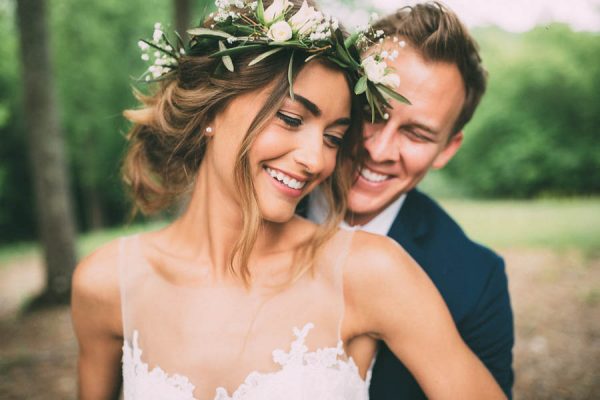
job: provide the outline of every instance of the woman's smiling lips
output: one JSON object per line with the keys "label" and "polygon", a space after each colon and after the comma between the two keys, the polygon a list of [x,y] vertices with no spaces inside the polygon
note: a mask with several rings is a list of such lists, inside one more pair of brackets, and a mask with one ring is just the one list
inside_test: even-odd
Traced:
{"label": "woman's smiling lips", "polygon": [[297,176],[280,170],[265,166],[264,169],[266,173],[270,176],[271,180],[278,189],[287,195],[293,197],[297,197],[301,195],[303,191],[302,190],[305,186],[308,181]]}

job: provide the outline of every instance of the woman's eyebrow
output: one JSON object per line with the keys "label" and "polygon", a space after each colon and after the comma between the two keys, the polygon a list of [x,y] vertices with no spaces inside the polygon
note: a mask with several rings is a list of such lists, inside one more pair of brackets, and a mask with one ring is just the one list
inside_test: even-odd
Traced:
{"label": "woman's eyebrow", "polygon": [[322,112],[320,108],[314,103],[306,98],[298,94],[294,93],[294,100],[296,100],[301,104],[312,114],[317,117],[321,116]]}
{"label": "woman's eyebrow", "polygon": [[343,117],[336,120],[332,125],[337,126],[335,125],[350,126],[351,124],[351,119],[347,117]]}
{"label": "woman's eyebrow", "polygon": [[[312,114],[317,117],[322,116],[322,111],[316,104],[304,97],[298,94],[294,93],[294,100],[296,100],[306,108]],[[351,119],[347,117],[343,117],[336,120],[332,125],[351,125]]]}

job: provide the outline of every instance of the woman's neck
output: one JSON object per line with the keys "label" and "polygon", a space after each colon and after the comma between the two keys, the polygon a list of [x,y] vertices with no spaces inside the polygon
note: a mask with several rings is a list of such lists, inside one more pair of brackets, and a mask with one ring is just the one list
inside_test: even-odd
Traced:
{"label": "woman's neck", "polygon": [[[237,197],[239,193],[230,193],[217,174],[213,174],[209,166],[201,165],[190,201],[185,212],[172,224],[164,232],[165,246],[180,256],[189,259],[196,259],[203,263],[208,262],[219,276],[228,270],[232,251],[243,229],[243,221],[242,210]],[[294,219],[286,223],[262,223],[249,263],[254,265],[253,260],[258,260],[266,255],[281,251],[292,250],[298,242],[298,236],[289,235],[290,226],[298,221]]]}

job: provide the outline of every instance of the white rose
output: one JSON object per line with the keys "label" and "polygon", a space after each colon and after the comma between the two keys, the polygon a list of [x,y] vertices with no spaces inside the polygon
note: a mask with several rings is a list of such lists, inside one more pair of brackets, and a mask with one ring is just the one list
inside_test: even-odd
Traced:
{"label": "white rose", "polygon": [[264,11],[264,19],[267,24],[272,22],[283,14],[291,4],[288,0],[274,0],[272,4]]}
{"label": "white rose", "polygon": [[304,1],[301,8],[295,15],[290,18],[289,22],[293,30],[298,32],[301,36],[309,33],[313,31],[315,26],[323,19],[323,15],[319,12],[314,9],[314,7],[309,7],[306,0]]}
{"label": "white rose", "polygon": [[397,74],[393,73],[388,73],[381,79],[380,83],[390,88],[395,89],[399,87],[400,85],[400,78]]}
{"label": "white rose", "polygon": [[276,42],[284,42],[292,38],[293,34],[291,26],[287,22],[283,21],[279,21],[271,26],[267,34],[269,38]]}
{"label": "white rose", "polygon": [[384,61],[376,61],[373,56],[369,56],[362,61],[362,65],[365,71],[367,78],[374,83],[380,83],[385,75],[385,70],[387,66]]}

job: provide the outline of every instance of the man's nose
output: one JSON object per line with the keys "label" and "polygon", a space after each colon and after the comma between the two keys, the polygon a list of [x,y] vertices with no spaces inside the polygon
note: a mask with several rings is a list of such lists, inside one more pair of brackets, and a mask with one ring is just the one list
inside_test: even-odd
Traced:
{"label": "man's nose", "polygon": [[376,162],[395,161],[397,160],[399,154],[398,147],[398,136],[396,130],[389,124],[381,126],[372,126],[369,128],[371,131],[365,141],[365,147],[371,159]]}

